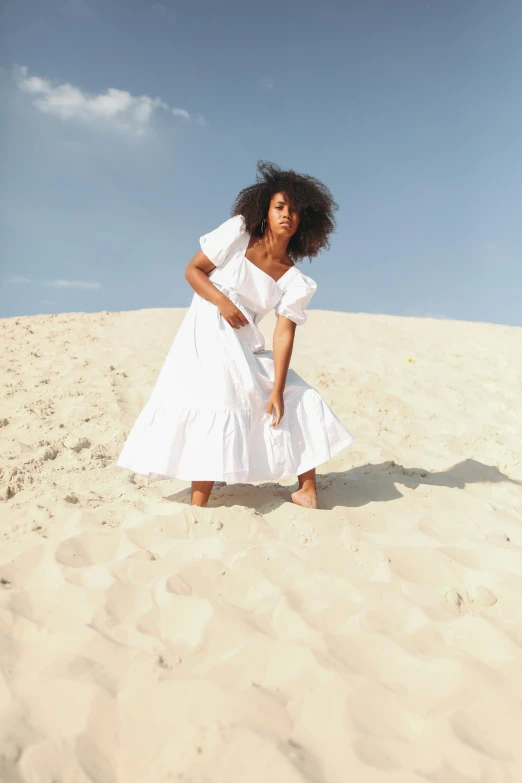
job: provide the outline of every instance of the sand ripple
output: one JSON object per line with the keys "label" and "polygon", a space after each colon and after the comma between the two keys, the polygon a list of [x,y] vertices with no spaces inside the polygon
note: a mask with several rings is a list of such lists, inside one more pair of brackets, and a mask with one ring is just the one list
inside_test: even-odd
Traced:
{"label": "sand ripple", "polygon": [[522,778],[522,468],[521,331],[493,325],[311,312],[293,362],[359,436],[354,447],[319,469],[320,507],[316,512],[288,503],[293,483],[217,486],[207,509],[189,507],[185,482],[154,483],[115,468],[114,459],[155,378],[182,312],[65,314],[3,321],[5,392],[0,422],[3,490],[0,560],[0,780],[15,783],[330,783],[518,783]]}

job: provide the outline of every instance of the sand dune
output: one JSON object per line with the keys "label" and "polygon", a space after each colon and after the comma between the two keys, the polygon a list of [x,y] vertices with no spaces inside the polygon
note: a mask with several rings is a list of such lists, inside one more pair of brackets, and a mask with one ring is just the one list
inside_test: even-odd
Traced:
{"label": "sand dune", "polygon": [[[12,783],[267,783],[519,783],[522,769],[522,328],[488,324],[313,311],[298,331],[292,366],[319,390],[358,440],[319,470],[320,507],[316,512],[288,502],[293,483],[216,486],[207,509],[191,508],[187,482],[152,482],[113,465],[128,431],[149,394],[185,309],[11,318],[0,322],[2,340],[0,618],[0,780]],[[262,323],[268,340],[274,322],[270,316]]]}

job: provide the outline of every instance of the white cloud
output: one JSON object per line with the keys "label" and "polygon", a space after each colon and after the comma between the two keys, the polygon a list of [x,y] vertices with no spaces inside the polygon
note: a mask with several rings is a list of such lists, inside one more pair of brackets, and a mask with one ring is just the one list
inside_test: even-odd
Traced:
{"label": "white cloud", "polygon": [[191,119],[189,114],[186,110],[182,109],[172,108],[174,109],[171,109],[172,114],[176,116],[181,116],[187,119]]}
{"label": "white cloud", "polygon": [[152,6],[153,10],[171,22],[176,22],[176,15],[172,9],[162,3],[156,3]]}
{"label": "white cloud", "polygon": [[95,21],[98,17],[98,15],[92,6],[87,3],[86,0],[62,0],[63,4],[62,6],[64,13],[73,19],[82,22],[90,22]]}
{"label": "white cloud", "polygon": [[90,282],[71,280],[65,280],[61,279],[55,280],[37,280],[19,276],[11,276],[4,282],[4,286],[10,285],[33,284],[49,287],[66,288],[73,288],[97,290],[101,288],[101,284],[98,282]]}
{"label": "white cloud", "polygon": [[267,91],[271,91],[272,90],[274,86],[274,82],[272,77],[263,77],[259,79],[259,84],[261,88]]}
{"label": "white cloud", "polygon": [[72,280],[54,280],[52,281],[42,281],[41,284],[45,286],[58,287],[69,288],[92,289],[100,289],[102,285],[98,282],[70,281]]}
{"label": "white cloud", "polygon": [[26,284],[34,282],[29,278],[24,277],[20,276],[11,276],[8,281],[9,284]]}
{"label": "white cloud", "polygon": [[68,83],[53,85],[50,80],[37,76],[30,76],[26,66],[15,66],[14,71],[16,83],[20,90],[32,96],[34,106],[42,112],[58,117],[63,121],[73,120],[99,125],[116,130],[130,132],[137,136],[144,135],[156,110],[161,109],[188,120],[191,119],[189,112],[181,108],[172,108],[159,97],[152,98],[146,95],[134,96],[128,91],[112,88],[97,94],[89,94]]}

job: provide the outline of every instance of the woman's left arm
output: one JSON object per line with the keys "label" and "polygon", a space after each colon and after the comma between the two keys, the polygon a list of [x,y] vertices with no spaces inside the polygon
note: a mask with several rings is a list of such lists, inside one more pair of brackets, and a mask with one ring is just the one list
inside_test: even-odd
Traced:
{"label": "woman's left arm", "polygon": [[272,413],[275,407],[275,418],[271,426],[278,425],[284,413],[284,408],[283,395],[289,366],[293,348],[296,324],[285,316],[280,315],[277,319],[273,337],[274,377],[274,386],[267,403],[267,412]]}

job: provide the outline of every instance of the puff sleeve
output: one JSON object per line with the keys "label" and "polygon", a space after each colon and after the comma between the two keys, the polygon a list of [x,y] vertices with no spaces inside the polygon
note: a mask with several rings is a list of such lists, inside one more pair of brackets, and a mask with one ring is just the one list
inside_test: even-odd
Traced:
{"label": "puff sleeve", "polygon": [[305,323],[307,316],[304,311],[312,298],[317,288],[317,283],[311,278],[301,273],[300,272],[291,282],[287,290],[284,291],[282,296],[275,308],[275,312],[276,316],[282,315],[290,319],[297,325]]}
{"label": "puff sleeve", "polygon": [[227,220],[212,231],[200,237],[199,241],[201,249],[215,266],[221,266],[227,258],[232,247],[245,233],[245,223],[243,215],[237,215]]}

